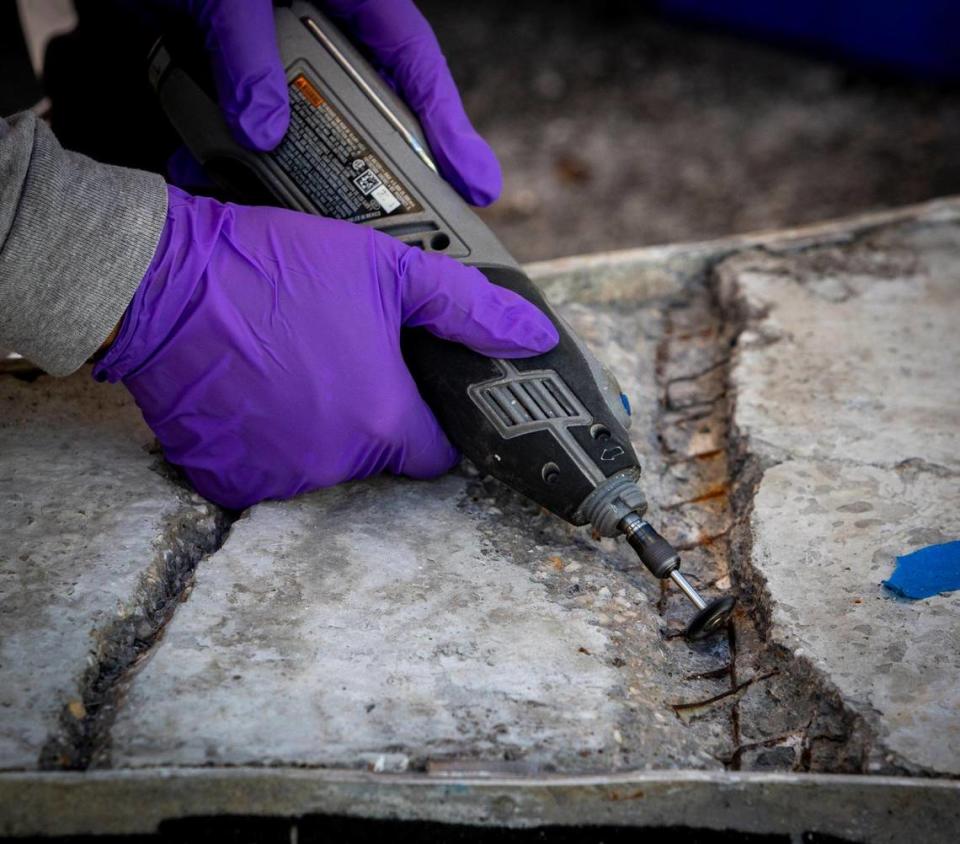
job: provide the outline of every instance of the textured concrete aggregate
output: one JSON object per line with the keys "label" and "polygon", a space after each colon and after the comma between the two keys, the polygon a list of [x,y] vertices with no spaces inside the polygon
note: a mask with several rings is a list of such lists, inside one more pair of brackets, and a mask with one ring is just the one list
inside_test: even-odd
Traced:
{"label": "textured concrete aggregate", "polygon": [[176,545],[176,521],[210,536],[215,530],[211,507],[150,469],[159,459],[149,451],[153,438],[123,388],[94,384],[87,368],[63,381],[42,377],[30,384],[12,377],[0,377],[0,683],[0,769],[34,768],[63,713],[81,723],[86,717],[83,685],[104,647],[103,633],[123,618],[136,625],[140,596]]}
{"label": "textured concrete aggregate", "polygon": [[842,698],[845,709],[862,719],[874,736],[864,751],[864,769],[960,773],[960,593],[913,602],[897,599],[880,585],[893,571],[895,556],[960,536],[960,397],[957,365],[960,341],[954,328],[960,309],[960,225],[948,222],[888,227],[844,245],[813,248],[793,254],[747,253],[726,261],[718,271],[721,295],[744,322],[730,376],[738,450],[756,489],[743,493],[748,519],[741,537],[745,570],[758,588],[760,612],[769,619],[770,639],[811,664]]}
{"label": "textured concrete aggregate", "polygon": [[[517,777],[532,788],[491,802],[465,785],[458,817],[524,822],[551,814],[534,778],[557,774],[606,782],[645,770],[717,777],[744,790],[738,802],[780,813],[778,783],[805,783],[820,793],[831,820],[803,828],[888,841],[906,824],[933,840],[948,840],[944,818],[923,802],[930,776],[959,774],[957,594],[909,604],[881,589],[896,554],[958,536],[956,335],[947,330],[959,308],[960,211],[945,201],[927,209],[782,235],[657,250],[626,256],[564,262],[547,284],[575,328],[617,373],[635,408],[634,442],[642,460],[650,517],[682,551],[685,573],[707,595],[739,590],[742,602],[724,635],[691,647],[679,636],[691,608],[677,592],[651,579],[623,544],[568,525],[465,465],[434,483],[378,478],[250,509],[223,539],[224,516],[188,492],[151,446],[151,438],[123,391],[92,384],[85,374],[64,381],[0,374],[0,518],[0,594],[1,768],[115,768],[112,790],[141,796],[184,772],[182,792],[172,785],[156,816],[174,816],[200,804],[187,792],[192,771],[280,770],[276,794],[298,795],[291,771],[332,777],[372,811],[427,818],[432,812],[377,775],[445,779]],[[18,800],[16,818],[0,811],[0,829],[85,831],[98,809],[82,805],[73,786],[51,778],[44,798]],[[852,806],[815,774],[925,774],[909,780],[882,777],[881,802]],[[236,807],[233,779],[213,777],[208,805]],[[49,825],[45,805],[59,790],[73,794],[70,814]],[[784,821],[751,812],[732,823],[741,830],[783,829]],[[337,787],[324,786],[309,805],[342,808]],[[29,780],[0,774],[0,792],[14,794]],[[606,803],[584,806],[583,818],[606,817]],[[781,780],[742,779],[739,772],[777,773]],[[912,819],[884,827],[888,810]],[[73,783],[107,783],[93,770]],[[713,789],[714,810],[728,799]]]}
{"label": "textured concrete aggregate", "polygon": [[[259,505],[235,525],[224,547],[200,570],[189,601],[180,609],[148,665],[135,679],[112,734],[114,763],[129,766],[274,763],[401,769],[502,761],[530,771],[588,771],[670,766],[718,768],[721,764],[704,739],[726,727],[708,723],[691,728],[676,717],[670,704],[700,694],[687,679],[693,659],[715,669],[726,657],[707,646],[696,659],[683,644],[661,640],[657,583],[640,571],[630,578],[620,570],[636,563],[622,543],[592,538],[588,530],[571,528],[499,486],[462,473],[430,484],[383,478],[322,491],[292,502]],[[588,342],[600,343],[635,405],[638,449],[650,458],[647,489],[654,501],[661,497],[655,439],[657,404],[654,339],[659,318],[657,309],[618,311],[571,305],[566,312]]]}

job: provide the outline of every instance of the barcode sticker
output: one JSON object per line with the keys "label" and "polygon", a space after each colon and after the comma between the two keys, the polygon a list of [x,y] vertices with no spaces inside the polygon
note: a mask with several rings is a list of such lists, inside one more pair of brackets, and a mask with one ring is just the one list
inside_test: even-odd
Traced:
{"label": "barcode sticker", "polygon": [[400,202],[389,189],[382,185],[372,191],[372,196],[378,203],[387,215],[400,206]]}

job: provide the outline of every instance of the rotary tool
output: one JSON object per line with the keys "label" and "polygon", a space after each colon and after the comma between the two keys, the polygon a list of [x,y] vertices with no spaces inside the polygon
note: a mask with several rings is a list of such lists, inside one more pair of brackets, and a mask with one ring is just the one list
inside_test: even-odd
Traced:
{"label": "rotary tool", "polygon": [[489,281],[515,291],[542,309],[558,328],[560,343],[547,354],[516,360],[492,359],[418,329],[405,331],[402,342],[403,355],[421,393],[452,442],[480,469],[576,526],[590,524],[600,536],[623,536],[655,578],[670,578],[698,610],[684,633],[693,641],[723,628],[735,604],[731,595],[707,603],[681,573],[678,552],[643,517],[647,503],[638,484],[641,468],[628,434],[630,408],[616,381],[554,310],[497,239],[437,171],[428,144],[414,115],[338,28],[309,2],[296,1],[275,9],[276,30],[290,95],[291,119],[287,135],[272,152],[258,154],[235,142],[217,106],[214,86],[201,50],[184,34],[169,33],[154,46],[149,59],[150,80],[171,123],[198,162],[229,199],[245,203],[275,205],[370,226],[421,249],[442,253],[479,269]]}

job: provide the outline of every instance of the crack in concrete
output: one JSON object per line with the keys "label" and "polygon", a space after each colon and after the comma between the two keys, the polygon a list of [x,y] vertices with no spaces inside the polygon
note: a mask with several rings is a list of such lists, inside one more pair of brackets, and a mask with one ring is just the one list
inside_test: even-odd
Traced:
{"label": "crack in concrete", "polygon": [[[733,703],[730,713],[730,726],[732,743],[735,748],[728,761],[721,760],[729,770],[740,770],[742,763],[742,754],[738,753],[736,749],[742,746],[742,736],[740,718],[739,697]],[[731,689],[736,689],[738,685],[736,623],[732,617],[727,625],[728,645],[731,654],[730,661],[729,681]]]}
{"label": "crack in concrete", "polygon": [[896,464],[893,468],[896,471],[902,473],[913,472],[918,473],[922,472],[932,474],[938,477],[945,478],[956,478],[960,473],[947,467],[919,458],[913,458],[909,458]]}
{"label": "crack in concrete", "polygon": [[[211,504],[198,506],[198,498],[173,478],[182,505],[168,520],[162,535],[155,543],[156,553],[143,573],[134,599],[118,613],[112,622],[95,632],[96,648],[79,682],[79,695],[64,704],[57,728],[49,735],[39,756],[38,767],[42,770],[84,770],[109,767],[110,731],[126,687],[161,639],[179,604],[187,599],[192,588],[196,567],[201,561],[221,548],[237,515],[229,513]],[[165,463],[159,471],[166,476],[177,471]]]}
{"label": "crack in concrete", "polygon": [[[770,605],[763,597],[762,577],[751,567],[749,523],[753,499],[764,471],[780,462],[762,451],[754,453],[744,437],[732,427],[734,396],[730,389],[732,360],[729,353],[755,316],[739,301],[732,307],[721,306],[718,269],[728,254],[706,262],[699,277],[690,281],[684,305],[690,313],[685,317],[680,309],[671,310],[657,356],[659,391],[658,440],[666,467],[682,466],[691,492],[679,502],[660,507],[664,519],[703,511],[705,505],[720,510],[715,520],[728,521],[723,530],[698,529],[692,538],[675,543],[679,551],[707,551],[716,570],[703,584],[707,589],[733,577],[740,591],[740,607],[728,627],[729,665],[691,675],[690,679],[728,679],[728,688],[704,699],[671,705],[676,716],[696,717],[705,711],[727,721],[731,752],[715,756],[730,770],[775,768],[798,771],[867,772],[874,739],[863,719],[847,708],[837,690],[808,661],[769,641]],[[708,343],[718,347],[705,353],[720,361],[704,371],[672,374],[689,350],[675,347],[693,343]],[[682,380],[688,388],[706,373],[721,377],[703,385],[706,396],[690,390],[681,409],[671,399],[671,386]],[[778,683],[771,699],[763,698],[744,709],[745,698],[761,679]],[[723,485],[707,474],[705,467],[713,458],[727,461]],[[663,588],[656,608],[662,617],[668,610],[671,593]],[[904,773],[906,767],[885,762],[883,772]],[[944,472],[943,467],[908,466],[904,470]],[[762,752],[773,748],[787,749],[774,761]],[[665,639],[679,638],[680,630],[668,630]],[[750,679],[741,679],[742,670],[749,670]],[[698,325],[683,324],[690,315]],[[716,706],[733,698],[730,707]],[[877,233],[876,226],[860,236]]]}
{"label": "crack in concrete", "polygon": [[[797,698],[795,705],[804,698],[815,704],[808,719],[795,728],[749,742],[743,742],[740,734],[741,698],[737,699],[732,711],[732,729],[737,740],[727,767],[739,771],[745,752],[782,745],[787,739],[798,736],[801,752],[792,769],[804,772],[840,772],[900,774],[921,772],[876,745],[876,737],[864,718],[846,706],[838,690],[806,657],[795,654],[769,640],[772,612],[764,578],[751,564],[752,533],[749,528],[754,498],[764,475],[771,468],[791,459],[789,455],[776,453],[738,431],[732,423],[735,394],[727,397],[725,444],[730,471],[732,522],[728,537],[732,572],[739,588],[741,609],[731,631],[731,640],[735,639],[737,630],[753,624],[762,644],[761,657],[768,662],[781,665]],[[719,294],[721,262],[715,262],[705,280],[721,323],[728,326],[734,343],[762,315],[752,312],[745,301],[736,297],[721,306]],[[846,243],[855,245],[885,229],[895,228],[896,223],[871,228],[854,234]],[[953,474],[941,466],[914,465],[912,461],[904,461],[903,470]],[[774,256],[780,254],[761,245],[757,251]],[[794,252],[816,249],[818,244],[812,243]],[[732,359],[727,368],[727,381],[729,386]],[[736,678],[737,655],[731,677]]]}

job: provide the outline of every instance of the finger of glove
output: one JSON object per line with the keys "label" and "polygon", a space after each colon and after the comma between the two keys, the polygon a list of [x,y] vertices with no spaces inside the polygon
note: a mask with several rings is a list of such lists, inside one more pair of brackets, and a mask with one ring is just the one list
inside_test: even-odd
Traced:
{"label": "finger of glove", "polygon": [[285,75],[277,46],[272,4],[267,0],[246,0],[239,2],[228,0],[216,0],[203,4],[192,4],[199,7],[194,14],[204,34],[206,50],[210,58],[221,108],[234,136],[246,146],[263,151],[271,150],[282,140],[289,123],[289,99]]}
{"label": "finger of glove", "polygon": [[491,283],[475,268],[465,266],[450,258],[405,246],[384,235],[371,232],[378,246],[379,276],[382,289],[392,281],[396,286],[394,292],[400,312],[401,325],[412,327],[425,327],[439,337],[461,343],[482,354],[504,358],[527,357],[547,352],[557,344],[559,336],[551,320],[535,306],[516,293]]}
{"label": "finger of glove", "polygon": [[418,479],[429,479],[444,474],[458,462],[460,455],[448,440],[432,412],[420,397],[411,379],[410,389],[412,394],[403,416],[403,430],[398,432],[399,446],[386,467],[390,472]]}
{"label": "finger of glove", "polygon": [[433,30],[411,0],[324,0],[324,6],[371,55],[381,71],[390,81],[404,100],[418,115],[441,174],[471,204],[485,206],[496,200],[502,189],[501,169],[493,151],[472,126]]}

